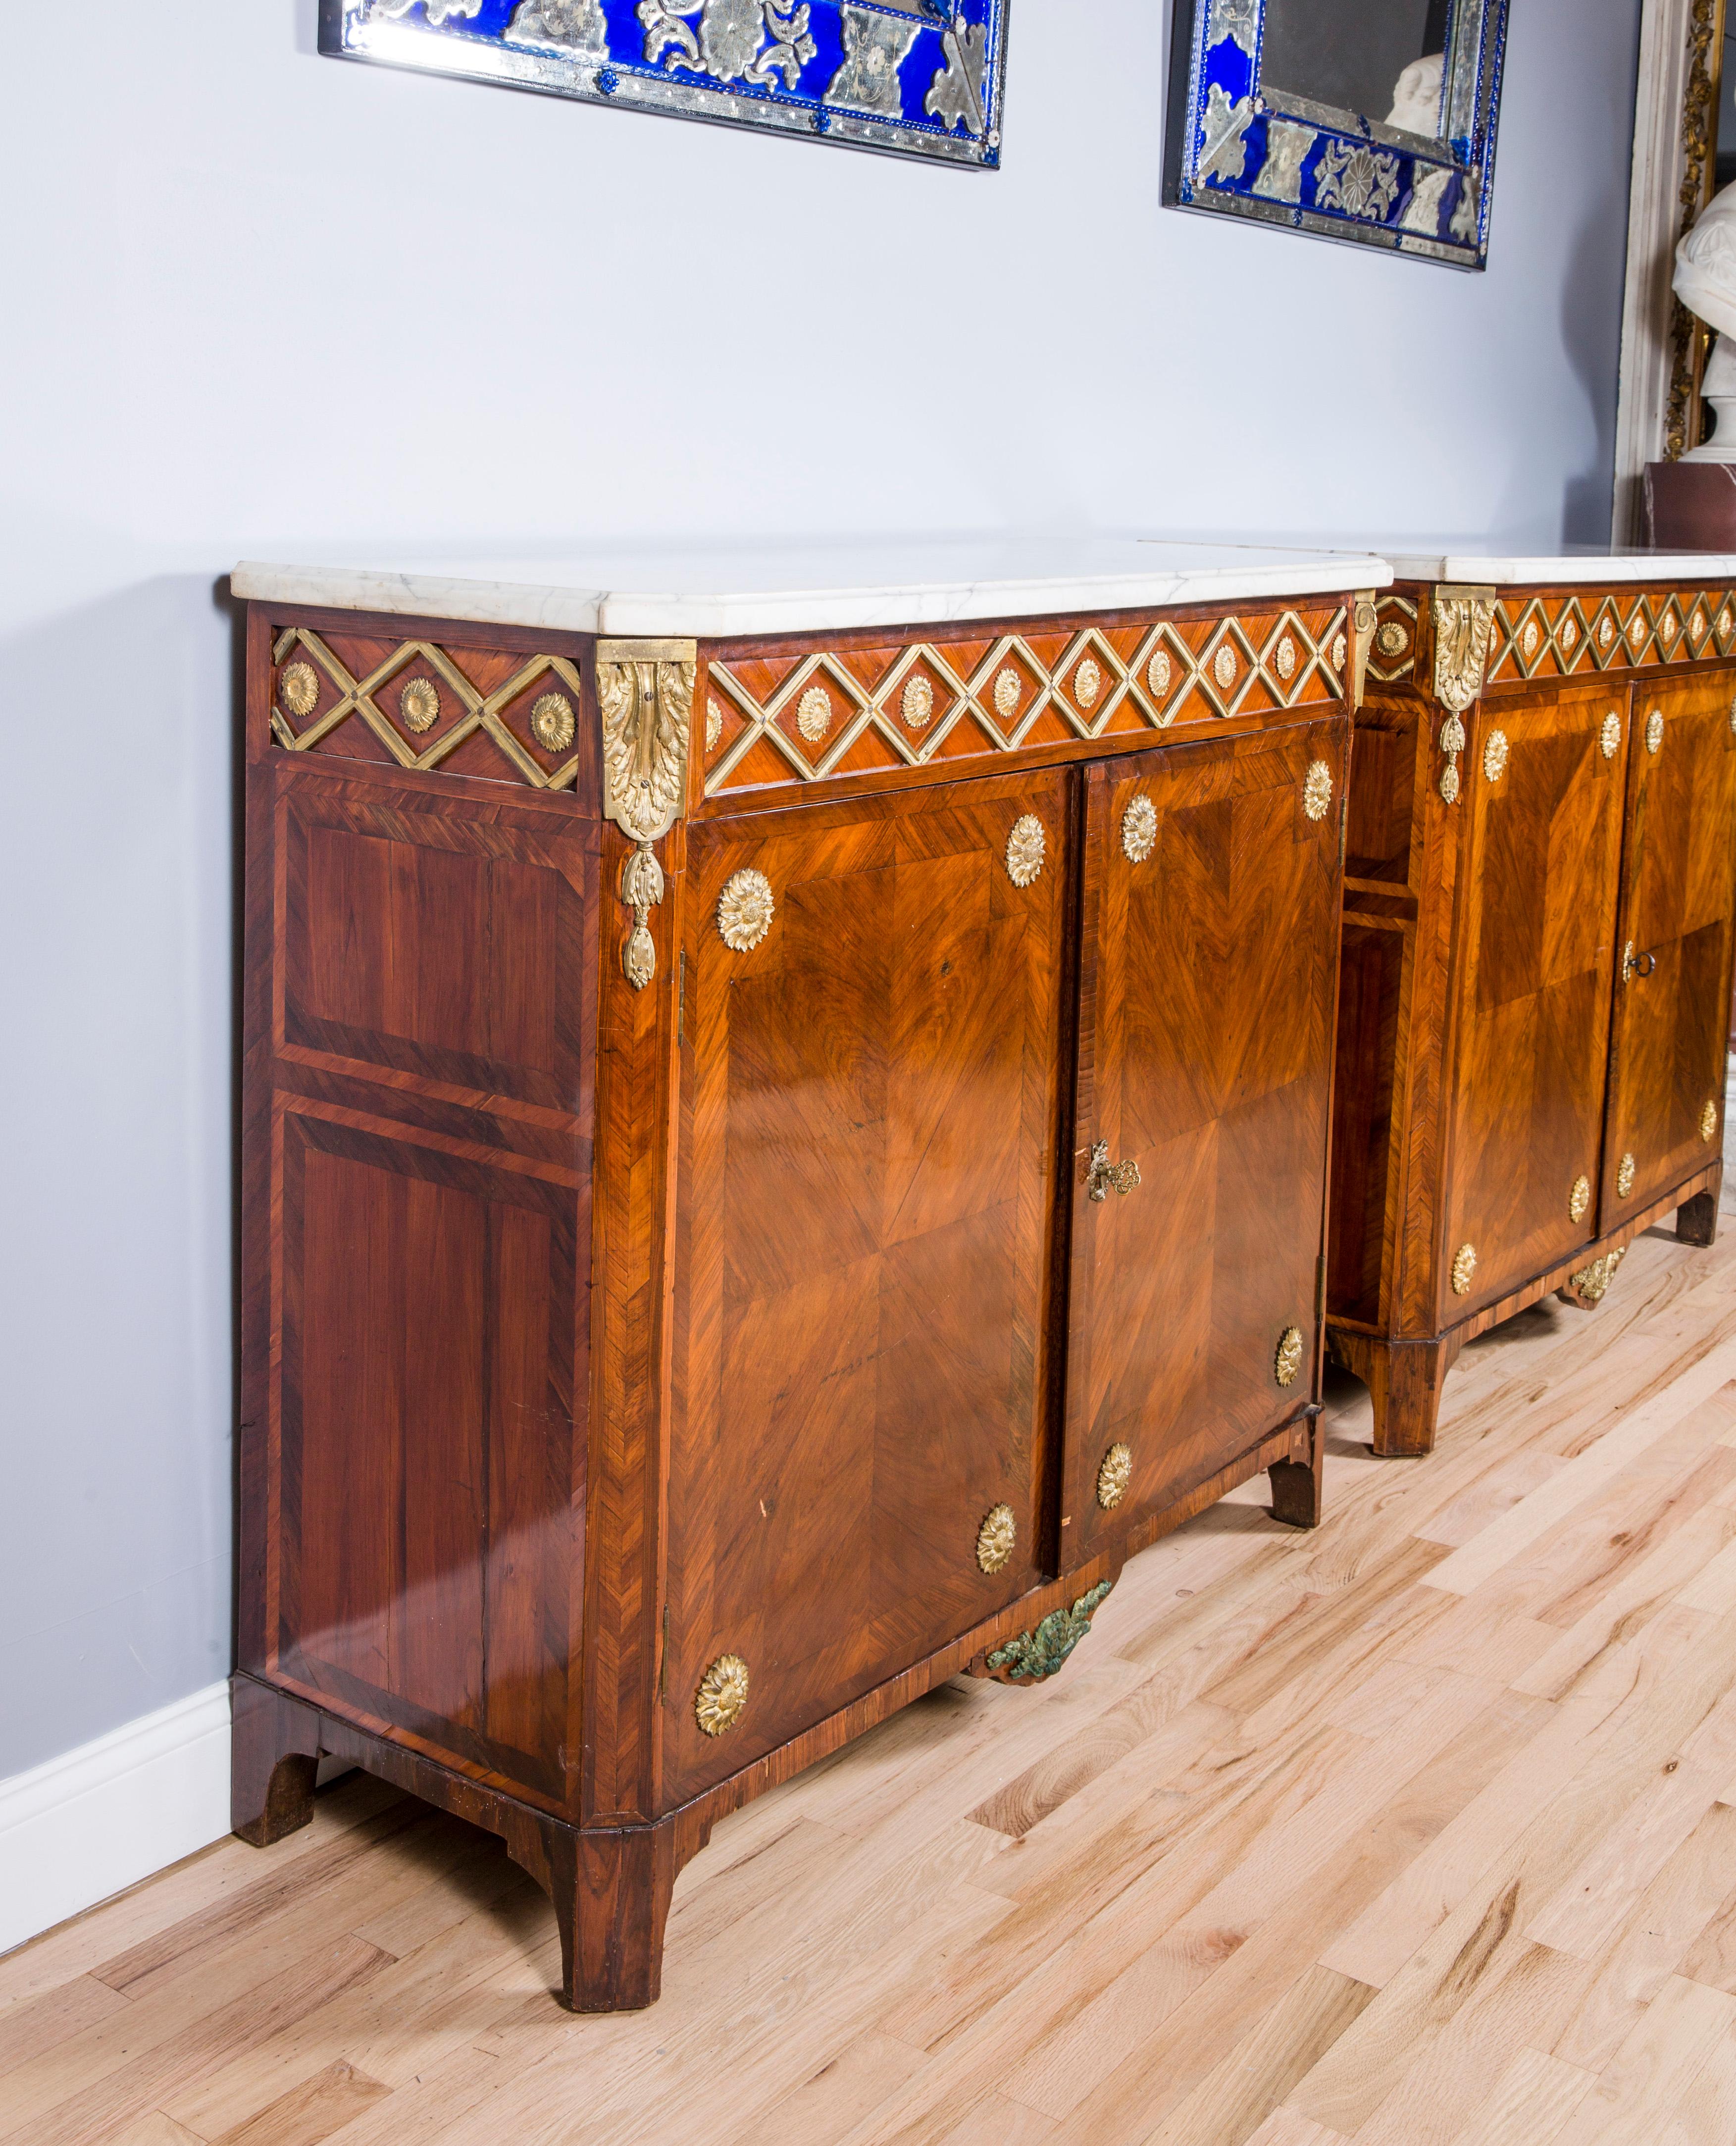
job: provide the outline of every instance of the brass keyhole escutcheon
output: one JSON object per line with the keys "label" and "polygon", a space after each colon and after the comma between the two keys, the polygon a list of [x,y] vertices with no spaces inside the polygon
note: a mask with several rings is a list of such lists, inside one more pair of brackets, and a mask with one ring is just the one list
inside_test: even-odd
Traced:
{"label": "brass keyhole escutcheon", "polygon": [[1090,1200],[1100,1202],[1106,1200],[1110,1189],[1124,1197],[1141,1183],[1138,1162],[1128,1160],[1111,1165],[1108,1143],[1101,1140],[1094,1145],[1085,1180]]}

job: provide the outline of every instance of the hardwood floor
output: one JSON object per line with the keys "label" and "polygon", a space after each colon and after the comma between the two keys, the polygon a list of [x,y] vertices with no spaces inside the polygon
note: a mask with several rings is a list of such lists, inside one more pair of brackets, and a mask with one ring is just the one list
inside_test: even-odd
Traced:
{"label": "hardwood floor", "polygon": [[1596,1312],[1541,1305],[1469,1348],[1446,1388],[1439,1452],[1428,1462],[1374,1460],[1363,1389],[1333,1385],[1325,1526],[1306,1536],[1270,1522],[1258,1481],[1133,1562],[1065,1672],[1035,1691],[959,1680],[726,1822],[676,1886],[661,2005],[642,2014],[573,2019],[552,2003],[559,1948],[549,1907],[490,1839],[355,1775],[321,1795],[313,1828],[262,1854],[227,1841],[0,1961],[0,2105],[7,2146],[466,2146],[681,2141],[706,2146],[1725,2146],[1736,2134],[1736,1227],[1708,1253],[1642,1238]]}

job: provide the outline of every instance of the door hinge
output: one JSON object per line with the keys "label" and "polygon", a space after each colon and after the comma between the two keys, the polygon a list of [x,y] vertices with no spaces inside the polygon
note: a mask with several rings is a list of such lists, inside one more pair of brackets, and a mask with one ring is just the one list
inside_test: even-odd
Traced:
{"label": "door hinge", "polygon": [[663,1700],[666,1688],[666,1675],[669,1646],[671,1614],[666,1602],[662,1611],[661,1642],[657,1681],[657,1699],[660,1704]]}
{"label": "door hinge", "polygon": [[1324,1319],[1326,1296],[1326,1262],[1323,1255],[1316,1259],[1315,1318],[1317,1324]]}
{"label": "door hinge", "polygon": [[684,949],[678,956],[678,993],[677,1037],[678,1047],[683,1046],[685,1040],[685,987],[686,956]]}

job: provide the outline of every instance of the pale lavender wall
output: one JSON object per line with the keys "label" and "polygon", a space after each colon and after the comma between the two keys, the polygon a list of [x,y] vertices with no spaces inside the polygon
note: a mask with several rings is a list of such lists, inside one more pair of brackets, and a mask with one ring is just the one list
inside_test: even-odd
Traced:
{"label": "pale lavender wall", "polygon": [[0,31],[0,733],[4,1032],[0,1111],[0,1776],[212,1681],[230,1663],[232,642],[212,586],[235,558],[699,537],[1068,529],[1600,536],[1607,518],[1638,0],[1524,0],[1514,8],[1489,272],[1481,278],[1158,207],[1165,0],[1014,0],[1004,170],[972,175],[319,60],[308,0],[92,0],[81,8],[8,8]]}

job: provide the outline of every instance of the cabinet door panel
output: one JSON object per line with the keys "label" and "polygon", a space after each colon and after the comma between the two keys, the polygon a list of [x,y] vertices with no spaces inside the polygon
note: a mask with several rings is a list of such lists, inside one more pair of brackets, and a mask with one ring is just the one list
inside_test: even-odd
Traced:
{"label": "cabinet door panel", "polygon": [[[1548,1267],[1594,1236],[1620,854],[1626,691],[1592,686],[1485,704],[1471,728],[1457,810],[1464,815],[1453,1086],[1449,1105],[1449,1190],[1438,1260],[1437,1313],[1443,1328]],[[1620,733],[1612,754],[1604,751],[1604,726],[1613,714]]]}
{"label": "cabinet door panel", "polygon": [[[1620,940],[1635,950],[1626,980],[1616,982],[1609,1111],[1604,1171],[1604,1227],[1611,1229],[1718,1155],[1723,1115],[1736,831],[1736,736],[1731,711],[1735,673],[1721,672],[1659,686],[1634,699]],[[1622,1161],[1634,1157],[1632,1180],[1624,1197]]]}
{"label": "cabinet door panel", "polygon": [[[689,838],[675,1375],[676,1413],[669,1520],[670,1665],[666,1686],[666,1797],[679,1800],[920,1658],[1034,1584],[1045,1464],[1045,1390],[1072,777],[1052,771],[691,827]],[[738,1727],[713,1741],[697,1727],[693,1694],[708,1664],[726,1653],[749,1664],[750,1700]],[[733,951],[718,929],[720,896],[740,871],[763,874],[776,906],[764,939]],[[1005,1503],[1017,1524],[1011,1557],[989,1574],[978,1568],[976,1534],[990,1509]],[[1008,871],[1008,837],[1027,816],[1044,830],[1042,869],[1022,888]]]}
{"label": "cabinet door panel", "polygon": [[272,1668],[352,1712],[409,1730],[435,1749],[565,1806],[570,1799],[565,1594],[571,1558],[572,1337],[576,1323],[575,1196],[522,1170],[495,1170],[418,1141],[393,1139],[332,1122],[307,1106],[284,1112],[279,1137],[284,1254],[277,1535],[272,1546],[278,1606]]}
{"label": "cabinet door panel", "polygon": [[[1179,1496],[1247,1450],[1307,1401],[1312,1390],[1338,941],[1345,728],[1334,722],[1191,747],[1160,749],[1093,766],[1087,779],[1062,1560],[1079,1563],[1126,1522]],[[1085,1175],[1098,1142],[1111,1165],[1138,1166],[1137,1186],[1094,1200]],[[1130,1449],[1131,1471],[1124,1500],[1105,1510],[1096,1487],[1105,1457],[1118,1444]],[[1331,794],[1318,819],[1307,811],[1304,787],[1316,761],[1330,774]],[[1303,1354],[1281,1385],[1276,1365],[1281,1338],[1298,1329]]]}

